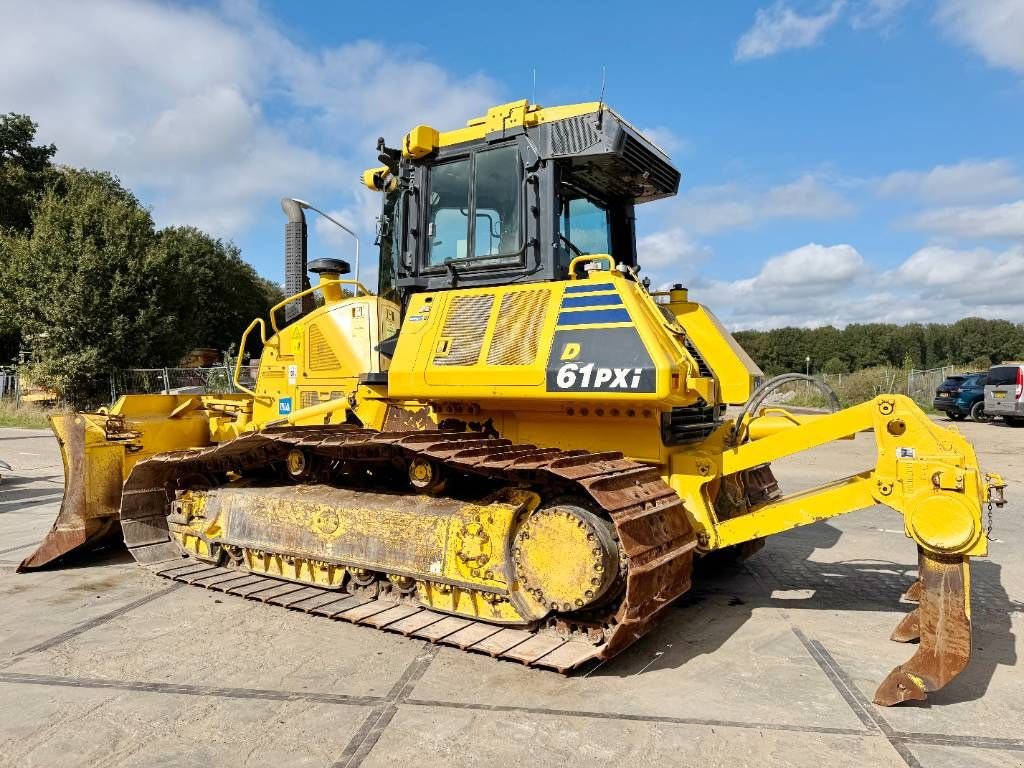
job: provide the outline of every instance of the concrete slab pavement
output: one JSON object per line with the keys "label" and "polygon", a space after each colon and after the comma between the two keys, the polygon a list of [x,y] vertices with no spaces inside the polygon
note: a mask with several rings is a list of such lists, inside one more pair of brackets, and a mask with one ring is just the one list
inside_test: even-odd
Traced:
{"label": "concrete slab pavement", "polygon": [[[975,442],[982,463],[1010,480],[1010,505],[996,515],[991,557],[974,561],[974,659],[965,674],[925,705],[882,710],[869,702],[878,681],[914,650],[886,639],[907,607],[898,598],[912,579],[916,556],[895,512],[876,508],[775,537],[748,563],[696,582],[693,592],[676,605],[664,624],[620,657],[582,675],[564,677],[375,631],[169,583],[141,570],[117,553],[67,569],[15,576],[14,567],[48,529],[59,506],[61,465],[54,441],[45,433],[0,429],[0,453],[16,470],[0,489],[0,766],[95,765],[397,765],[676,765],[923,766],[1024,765],[1024,705],[1020,702],[1024,564],[1020,544],[1024,530],[1024,430],[965,423],[956,426]],[[869,440],[859,439],[775,465],[785,490],[799,490],[860,468],[874,452]]]}

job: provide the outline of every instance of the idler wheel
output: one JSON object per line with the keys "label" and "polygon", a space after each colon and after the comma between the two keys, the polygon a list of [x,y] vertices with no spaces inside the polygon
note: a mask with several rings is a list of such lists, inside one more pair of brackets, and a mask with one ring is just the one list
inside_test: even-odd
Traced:
{"label": "idler wheel", "polygon": [[446,485],[446,479],[442,470],[431,461],[417,457],[410,462],[408,469],[409,480],[414,489],[424,494],[435,495],[441,493]]}
{"label": "idler wheel", "polygon": [[288,453],[285,460],[286,471],[291,478],[296,481],[306,481],[312,474],[313,464],[309,455],[304,451],[297,448],[292,448]]}
{"label": "idler wheel", "polygon": [[512,555],[520,587],[544,606],[555,611],[574,611],[582,609],[600,599],[617,580],[619,569],[619,554],[612,524],[581,507],[569,504],[557,504],[535,510],[521,523],[513,538]]}

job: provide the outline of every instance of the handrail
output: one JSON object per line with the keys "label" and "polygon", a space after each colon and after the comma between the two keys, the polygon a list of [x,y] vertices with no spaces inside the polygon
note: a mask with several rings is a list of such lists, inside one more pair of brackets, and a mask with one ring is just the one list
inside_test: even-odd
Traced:
{"label": "handrail", "polygon": [[[317,286],[306,289],[283,300],[269,310],[270,324],[275,336],[279,334],[281,329],[277,326],[276,312],[293,301],[312,293],[326,285],[350,285],[355,286],[357,296],[361,290],[362,295],[372,295],[369,290],[358,281],[350,279],[326,279],[319,282]],[[259,397],[256,393],[240,383],[239,379],[244,352],[249,334],[259,325],[261,344],[266,345],[269,340],[266,334],[266,322],[261,318],[255,318],[243,333],[233,375],[233,383],[237,389],[254,397]]]}
{"label": "handrail", "polygon": [[586,254],[574,257],[570,262],[569,267],[569,274],[571,279],[578,279],[575,269],[577,262],[589,262],[595,260],[604,260],[609,264],[608,271],[614,270],[615,266],[614,259],[608,254]]}
{"label": "handrail", "polygon": [[277,327],[276,317],[276,312],[291,302],[310,294],[328,285],[353,285],[362,292],[363,295],[371,295],[370,291],[357,280],[347,279],[328,279],[326,280],[321,280],[318,284],[291,296],[283,300],[271,308],[269,315],[270,315],[271,326],[275,333],[279,333],[281,329]]}
{"label": "handrail", "polygon": [[242,385],[239,380],[242,362],[248,336],[253,329],[258,325],[260,328],[261,341],[265,346],[268,340],[266,336],[266,324],[262,318],[255,318],[243,333],[233,375],[233,383],[237,389],[256,398],[260,397],[255,392]]}

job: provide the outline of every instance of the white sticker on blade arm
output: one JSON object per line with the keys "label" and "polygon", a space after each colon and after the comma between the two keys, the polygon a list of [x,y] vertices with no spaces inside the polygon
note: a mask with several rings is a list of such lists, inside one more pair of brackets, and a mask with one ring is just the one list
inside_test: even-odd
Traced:
{"label": "white sticker on blade arm", "polygon": [[897,447],[897,459],[915,459],[915,449],[911,447]]}
{"label": "white sticker on blade arm", "polygon": [[288,365],[288,381],[289,385],[295,385],[297,382],[297,365]]}

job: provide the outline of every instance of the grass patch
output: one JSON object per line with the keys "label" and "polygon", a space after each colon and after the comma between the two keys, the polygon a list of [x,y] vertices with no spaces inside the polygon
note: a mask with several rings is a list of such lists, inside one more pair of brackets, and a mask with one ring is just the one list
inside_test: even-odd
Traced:
{"label": "grass patch", "polygon": [[54,411],[27,404],[18,405],[10,401],[0,401],[0,427],[7,427],[41,429],[49,429],[48,415]]}
{"label": "grass patch", "polygon": [[[840,376],[828,376],[826,382],[835,392],[843,409],[871,400],[880,394],[905,394],[908,388],[907,371],[885,366],[865,369]],[[779,396],[777,402],[781,405],[787,405],[814,408],[830,408],[830,403],[820,391],[808,382],[797,381],[783,386],[778,390]],[[932,402],[933,388],[929,386],[917,393],[916,402],[926,413],[934,413]]]}

